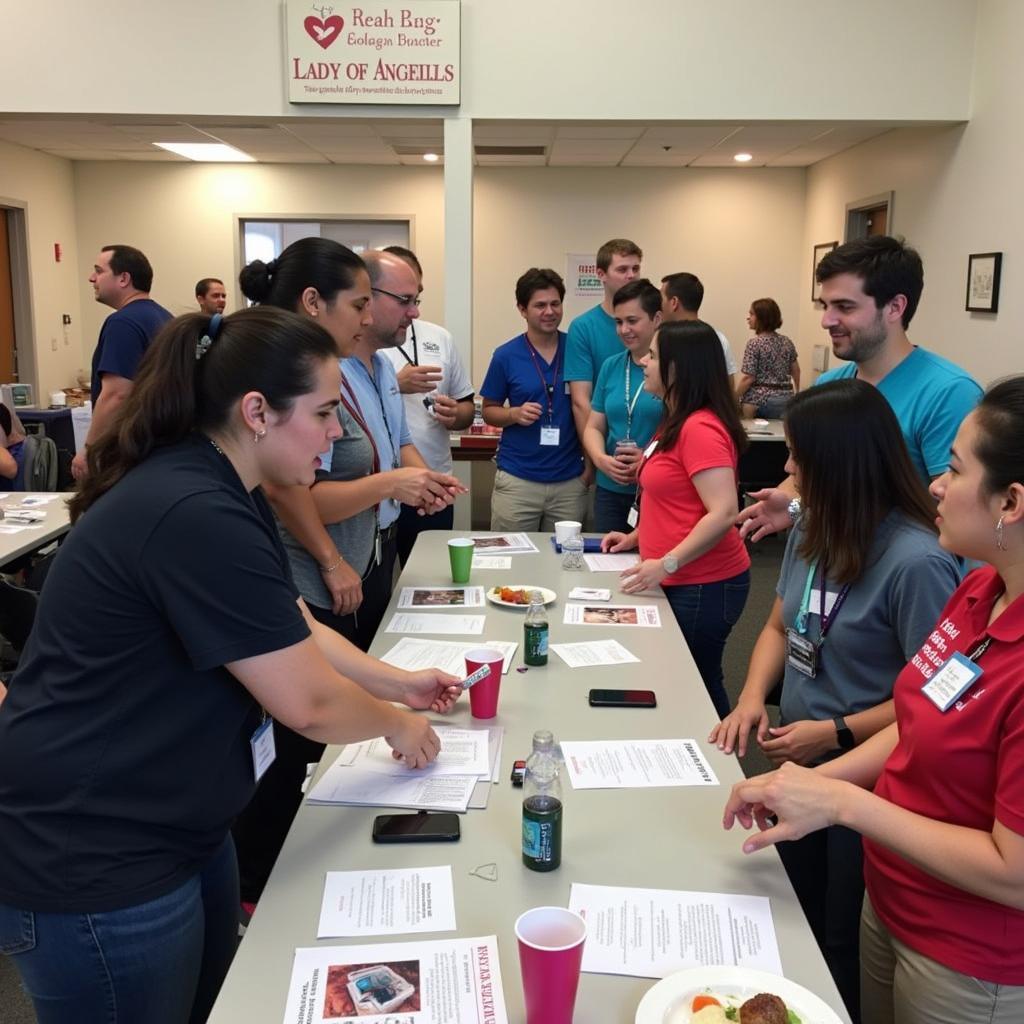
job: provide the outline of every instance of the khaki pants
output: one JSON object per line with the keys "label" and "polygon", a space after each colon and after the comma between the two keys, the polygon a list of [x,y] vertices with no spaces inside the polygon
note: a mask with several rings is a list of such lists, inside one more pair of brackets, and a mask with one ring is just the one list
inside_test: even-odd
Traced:
{"label": "khaki pants", "polygon": [[556,483],[533,482],[512,475],[500,469],[496,471],[492,502],[491,531],[524,532],[538,531],[553,532],[555,521],[571,520],[583,523],[587,506],[588,490],[580,477]]}
{"label": "khaki pants", "polygon": [[963,1024],[981,1020],[989,1024],[1020,1024],[1024,1019],[1024,987],[997,984],[967,976],[942,965],[910,948],[891,935],[875,914],[869,898],[865,896],[861,920],[861,1012],[863,1024]]}

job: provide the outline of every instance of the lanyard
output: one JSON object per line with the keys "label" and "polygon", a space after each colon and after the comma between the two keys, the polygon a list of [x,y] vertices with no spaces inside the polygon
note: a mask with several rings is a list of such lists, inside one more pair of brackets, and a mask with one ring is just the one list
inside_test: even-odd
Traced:
{"label": "lanyard", "polygon": [[547,401],[548,420],[550,426],[553,422],[553,410],[554,406],[553,399],[556,390],[561,352],[559,347],[556,347],[555,359],[553,365],[553,381],[549,384],[538,359],[538,353],[525,334],[523,336],[533,362],[541,381]]}
{"label": "lanyard", "polygon": [[643,453],[637,475],[637,483],[633,506],[639,510],[643,490],[642,474],[647,464],[656,452],[659,442],[657,434],[649,446]]}
{"label": "lanyard", "polygon": [[632,362],[631,353],[627,352],[625,359],[625,395],[626,417],[626,430],[625,439],[630,439],[632,435],[631,430],[633,411],[643,389],[642,384],[630,402],[631,384],[631,376]]}
{"label": "lanyard", "polygon": [[375,474],[380,472],[380,458],[376,443],[364,417],[358,399],[343,373],[341,380],[342,388],[340,396],[342,403],[363,432],[372,447],[372,470]]}
{"label": "lanyard", "polygon": [[[823,569],[819,594],[820,599],[819,612],[820,626],[819,639],[823,642],[829,629],[838,613],[850,590],[850,584],[844,585],[837,595],[831,611],[827,615],[825,610],[826,590],[826,577]],[[810,597],[815,573],[817,569],[817,561],[809,566],[801,603],[795,622],[796,629],[801,634],[807,634],[807,620],[810,610]]]}
{"label": "lanyard", "polygon": [[410,331],[412,336],[413,350],[413,359],[409,358],[402,345],[397,346],[398,350],[406,361],[408,365],[418,366],[418,347],[414,324],[410,322]]}
{"label": "lanyard", "polygon": [[971,662],[976,663],[988,648],[992,641],[992,637],[989,636],[984,639],[972,653],[968,655],[968,658]]}

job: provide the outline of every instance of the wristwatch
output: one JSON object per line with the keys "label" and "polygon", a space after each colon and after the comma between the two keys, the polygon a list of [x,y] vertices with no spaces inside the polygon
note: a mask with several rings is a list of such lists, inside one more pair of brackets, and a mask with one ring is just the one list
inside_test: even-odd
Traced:
{"label": "wristwatch", "polygon": [[850,750],[857,744],[854,735],[845,722],[845,720],[842,716],[838,716],[833,719],[836,730],[838,746],[843,750]]}
{"label": "wristwatch", "polygon": [[668,554],[663,557],[661,561],[664,569],[669,576],[673,574],[679,569],[679,559],[674,555]]}
{"label": "wristwatch", "polygon": [[787,512],[790,519],[791,523],[795,524],[801,515],[802,509],[800,497],[795,497],[788,503]]}

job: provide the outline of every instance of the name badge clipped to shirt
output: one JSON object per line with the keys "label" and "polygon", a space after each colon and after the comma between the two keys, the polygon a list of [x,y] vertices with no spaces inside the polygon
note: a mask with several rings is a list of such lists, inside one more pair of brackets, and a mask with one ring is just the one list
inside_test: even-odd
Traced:
{"label": "name badge clipped to shirt", "polygon": [[560,442],[560,428],[550,427],[541,427],[540,434],[540,445],[545,446],[558,446]]}
{"label": "name badge clipped to shirt", "polygon": [[639,509],[635,501],[631,506],[626,518],[627,520],[627,524],[632,528],[636,527],[639,520]]}
{"label": "name badge clipped to shirt", "polygon": [[792,628],[786,628],[786,660],[789,665],[803,674],[811,678],[815,678],[819,662],[819,645],[803,636],[796,630]]}
{"label": "name badge clipped to shirt", "polygon": [[268,716],[260,725],[251,736],[250,741],[255,780],[258,781],[276,759],[276,751],[273,727],[273,719]]}
{"label": "name badge clipped to shirt", "polygon": [[977,680],[983,673],[983,669],[959,652],[954,652],[926,684],[922,687],[922,691],[935,705],[940,711],[945,712],[957,702],[960,698]]}

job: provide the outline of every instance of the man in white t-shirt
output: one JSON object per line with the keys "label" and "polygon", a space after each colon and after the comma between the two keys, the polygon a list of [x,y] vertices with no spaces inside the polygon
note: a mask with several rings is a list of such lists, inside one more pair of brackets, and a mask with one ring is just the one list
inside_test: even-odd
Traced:
{"label": "man in white t-shirt", "polygon": [[[704,286],[694,273],[680,272],[662,277],[661,289],[663,302],[662,311],[663,322],[699,320],[699,311],[704,295]],[[734,385],[737,368],[728,340],[723,333],[715,328],[722,347],[731,387]]]}
{"label": "man in white t-shirt", "polygon": [[[403,397],[407,421],[414,445],[430,468],[445,473],[453,471],[449,433],[467,428],[474,418],[473,387],[449,332],[444,327],[416,318],[396,339],[394,347],[380,349],[381,354],[393,364]],[[398,555],[403,568],[419,533],[426,530],[452,530],[454,510],[452,506],[431,516],[419,516],[413,508],[403,505],[398,522]],[[403,260],[417,275],[419,296],[422,291],[422,267],[412,250],[396,245],[383,250]]]}

